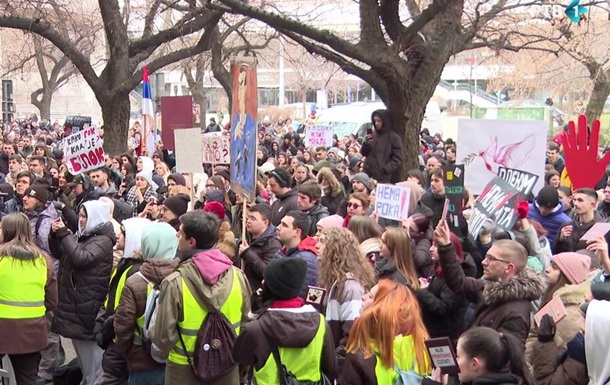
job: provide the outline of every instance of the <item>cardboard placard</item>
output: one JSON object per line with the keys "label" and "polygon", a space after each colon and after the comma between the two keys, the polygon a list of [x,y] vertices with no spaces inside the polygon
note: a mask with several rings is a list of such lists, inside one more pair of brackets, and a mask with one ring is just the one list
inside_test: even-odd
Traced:
{"label": "cardboard placard", "polygon": [[192,128],[190,129],[182,129],[174,131],[174,143],[179,150],[175,152],[176,160],[176,171],[182,173],[201,173],[203,169],[201,160],[202,158],[202,148],[199,142],[192,139],[200,136],[200,128]]}
{"label": "cardboard placard", "polygon": [[88,127],[87,123],[82,130],[67,137],[62,140],[64,154],[69,172],[73,175],[77,175],[101,167],[105,165],[103,141],[99,136],[96,129]]}
{"label": "cardboard placard", "polygon": [[610,230],[610,223],[604,222],[598,222],[593,225],[580,239],[580,241],[587,241],[595,238],[599,236],[600,236],[604,237]]}
{"label": "cardboard placard", "polygon": [[440,368],[442,374],[456,374],[460,372],[459,365],[458,367],[457,358],[452,343],[448,337],[442,337],[438,338],[434,338],[424,341],[434,368]]}
{"label": "cardboard placard", "polygon": [[317,125],[306,127],[305,144],[306,148],[313,147],[317,147],[322,146],[327,147],[331,147],[333,142],[333,128],[329,126],[318,126]]}
{"label": "cardboard placard", "polygon": [[209,133],[202,135],[202,162],[212,164],[230,164],[230,141],[228,137],[219,133]]}
{"label": "cardboard placard", "polygon": [[410,200],[410,188],[397,186],[388,184],[378,184],[376,189],[375,208],[375,212],[378,217],[399,221],[406,220],[408,216]]}

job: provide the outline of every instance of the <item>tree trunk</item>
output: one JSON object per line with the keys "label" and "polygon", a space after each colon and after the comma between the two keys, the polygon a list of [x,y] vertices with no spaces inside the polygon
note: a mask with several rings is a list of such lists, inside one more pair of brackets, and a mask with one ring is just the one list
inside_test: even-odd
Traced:
{"label": "tree trunk", "polygon": [[[39,89],[31,94],[31,102],[39,111],[41,119],[47,119],[51,120],[50,112],[51,108],[51,104],[53,92],[46,89]],[[40,95],[40,99],[38,98]]]}
{"label": "tree trunk", "polygon": [[604,106],[608,97],[610,94],[610,83],[605,75],[599,76],[594,79],[593,90],[586,109],[585,114],[587,117],[588,122],[592,122],[600,117],[603,112]]}
{"label": "tree trunk", "polygon": [[104,141],[104,148],[107,153],[111,155],[119,155],[127,151],[127,143],[130,112],[130,105],[129,94],[123,94],[102,100],[98,99],[101,107],[105,130]]}

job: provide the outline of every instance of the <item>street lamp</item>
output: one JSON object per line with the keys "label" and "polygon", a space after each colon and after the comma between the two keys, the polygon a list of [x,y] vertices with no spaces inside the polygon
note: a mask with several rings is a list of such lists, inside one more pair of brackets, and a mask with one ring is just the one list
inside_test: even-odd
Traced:
{"label": "street lamp", "polygon": [[475,58],[469,57],[471,58],[466,58],[466,62],[470,65],[469,80],[469,87],[470,107],[470,118],[474,117],[473,116],[473,94],[472,85],[473,69],[475,61]]}

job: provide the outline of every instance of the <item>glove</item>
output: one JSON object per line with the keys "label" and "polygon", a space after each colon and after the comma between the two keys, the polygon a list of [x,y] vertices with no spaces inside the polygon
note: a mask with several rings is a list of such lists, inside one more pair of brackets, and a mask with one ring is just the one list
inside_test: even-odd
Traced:
{"label": "glove", "polygon": [[538,330],[538,340],[543,343],[553,341],[556,331],[556,325],[554,319],[550,315],[546,314],[541,320]]}
{"label": "glove", "polygon": [[529,211],[529,205],[527,201],[522,201],[517,205],[516,209],[520,219],[524,219],[527,218]]}
{"label": "glove", "polygon": [[52,202],[55,209],[59,212],[61,212],[65,206],[65,204],[61,202],[57,201],[54,201]]}

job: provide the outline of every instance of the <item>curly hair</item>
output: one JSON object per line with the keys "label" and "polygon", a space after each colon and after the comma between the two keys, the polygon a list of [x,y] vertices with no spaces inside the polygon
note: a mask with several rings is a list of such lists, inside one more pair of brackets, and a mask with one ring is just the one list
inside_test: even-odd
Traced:
{"label": "curly hair", "polygon": [[336,281],[337,287],[341,291],[346,280],[346,274],[351,273],[354,279],[358,281],[368,292],[376,283],[376,277],[372,266],[367,261],[359,248],[359,243],[354,234],[344,228],[328,228],[323,231],[325,238],[325,245],[320,257],[321,261],[318,277],[318,283],[329,290]]}

